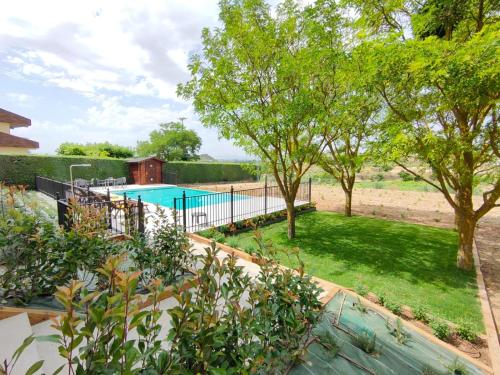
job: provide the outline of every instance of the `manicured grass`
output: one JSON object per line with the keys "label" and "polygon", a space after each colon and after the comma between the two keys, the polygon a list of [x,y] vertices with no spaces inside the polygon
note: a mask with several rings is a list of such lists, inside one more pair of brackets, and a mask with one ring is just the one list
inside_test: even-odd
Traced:
{"label": "manicured grass", "polygon": [[[261,228],[265,240],[269,239],[279,248],[300,248],[300,255],[308,273],[339,284],[346,287],[357,288],[361,285],[378,295],[384,295],[388,301],[413,307],[426,307],[432,315],[443,318],[455,323],[468,322],[479,332],[483,331],[483,326],[475,279],[475,273],[462,271],[456,268],[455,263],[457,246],[457,234],[450,230],[363,217],[355,217],[347,218],[340,214],[329,212],[314,212],[297,217],[297,239],[288,240],[286,234],[286,221]],[[234,238],[228,238],[226,242],[251,252],[255,247],[252,233],[243,233]],[[297,264],[295,260],[280,254],[280,262],[294,268]]]}

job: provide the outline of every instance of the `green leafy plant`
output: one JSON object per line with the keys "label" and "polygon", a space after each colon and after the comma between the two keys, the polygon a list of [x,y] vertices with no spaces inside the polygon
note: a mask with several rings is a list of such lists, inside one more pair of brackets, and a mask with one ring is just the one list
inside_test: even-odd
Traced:
{"label": "green leafy plant", "polygon": [[368,311],[367,307],[362,303],[359,297],[358,297],[356,302],[353,303],[353,308],[362,313],[363,314],[367,313]]}
{"label": "green leafy plant", "polygon": [[143,285],[148,285],[153,279],[162,279],[164,283],[169,284],[175,281],[178,277],[183,275],[192,266],[194,259],[191,254],[189,240],[185,233],[181,231],[173,224],[169,221],[166,213],[161,209],[157,211],[153,221],[152,229],[143,236],[139,234],[126,248],[130,258],[134,265],[135,269],[141,271],[140,280]]}
{"label": "green leafy plant", "polygon": [[430,326],[433,331],[433,334],[440,339],[444,341],[446,341],[449,337],[451,333],[449,325],[445,322],[440,321],[438,320],[434,320],[430,322]]}
{"label": "green leafy plant", "polygon": [[392,336],[394,336],[397,342],[402,345],[406,344],[409,339],[409,335],[405,330],[403,326],[402,322],[400,318],[399,318],[397,319],[396,319],[394,324],[389,321],[391,320],[387,319],[386,322],[386,326]]}
{"label": "green leafy plant", "polygon": [[356,293],[363,297],[367,295],[368,293],[368,289],[365,285],[361,284],[357,284],[354,289]]}
{"label": "green leafy plant", "polygon": [[414,308],[412,312],[415,319],[418,320],[419,320],[425,323],[429,322],[428,310],[426,307],[422,306],[416,306],[418,307]]}
{"label": "green leafy plant", "polygon": [[239,244],[239,241],[237,237],[233,237],[232,236],[228,237],[226,242],[228,246],[235,248],[237,248]]}
{"label": "green leafy plant", "polygon": [[354,345],[368,354],[374,354],[376,351],[376,334],[367,330],[365,330],[359,333],[354,333],[351,338],[352,343]]}
{"label": "green leafy plant", "polygon": [[384,306],[388,309],[394,314],[396,315],[400,315],[402,311],[401,306],[400,304],[389,301],[385,301]]}
{"label": "green leafy plant", "polygon": [[461,322],[456,329],[456,332],[459,337],[470,342],[476,342],[478,337],[477,334],[473,329],[470,323],[466,322]]}
{"label": "green leafy plant", "polygon": [[[9,375],[13,374],[14,368],[23,352],[32,344],[35,339],[36,338],[32,335],[25,339],[21,345],[16,350],[13,354],[11,359],[7,360],[6,358],[0,365],[0,375]],[[31,365],[28,369],[25,374],[30,375],[35,374],[39,370],[40,370],[43,365],[44,360],[39,360]]]}

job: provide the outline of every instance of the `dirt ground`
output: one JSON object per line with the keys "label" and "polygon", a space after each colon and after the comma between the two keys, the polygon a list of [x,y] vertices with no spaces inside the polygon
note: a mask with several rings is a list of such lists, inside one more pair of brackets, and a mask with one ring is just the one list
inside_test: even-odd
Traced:
{"label": "dirt ground", "polygon": [[[441,193],[431,192],[421,192],[375,189],[359,189],[354,191],[352,208],[353,214],[374,217],[380,217],[388,219],[447,228],[453,227],[454,223],[453,211]],[[494,316],[497,323],[497,330],[500,336],[500,208],[495,208],[479,221],[476,239],[481,261],[481,267]],[[317,205],[318,210],[343,212],[344,194],[340,187],[321,185],[313,185],[312,192],[312,199]],[[202,188],[213,191],[230,191],[230,184],[197,184],[190,187]],[[262,183],[251,183],[234,183],[234,190],[261,187]],[[480,205],[482,197],[476,195],[474,203],[476,207]]]}

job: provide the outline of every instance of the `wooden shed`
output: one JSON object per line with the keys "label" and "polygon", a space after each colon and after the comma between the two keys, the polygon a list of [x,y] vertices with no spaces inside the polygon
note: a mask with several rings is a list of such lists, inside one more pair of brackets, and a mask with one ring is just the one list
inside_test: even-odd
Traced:
{"label": "wooden shed", "polygon": [[127,162],[129,165],[129,174],[132,184],[146,185],[147,184],[158,184],[163,182],[163,175],[162,171],[165,161],[155,157],[144,157],[142,158],[135,158],[127,160]]}

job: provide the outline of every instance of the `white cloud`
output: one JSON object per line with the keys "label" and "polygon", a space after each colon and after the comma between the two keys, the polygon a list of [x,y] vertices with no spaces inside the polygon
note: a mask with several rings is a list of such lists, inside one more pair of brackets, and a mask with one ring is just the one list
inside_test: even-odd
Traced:
{"label": "white cloud", "polygon": [[187,127],[196,131],[202,139],[201,153],[207,153],[215,157],[224,159],[244,156],[239,149],[233,146],[231,142],[219,139],[214,132],[203,127],[196,118],[190,106],[182,110],[176,110],[167,104],[162,106],[147,108],[137,106],[123,105],[117,97],[112,98],[100,97],[100,103],[89,108],[84,116],[69,123],[62,124],[49,121],[43,121],[32,117],[32,126],[28,128],[20,128],[15,131],[17,135],[29,138],[40,142],[40,148],[36,153],[53,153],[62,142],[75,142],[80,143],[108,141],[114,143],[135,147],[138,140],[146,140],[150,132],[158,127],[161,122],[176,121],[182,117],[186,118],[185,123]]}
{"label": "white cloud", "polygon": [[[145,139],[159,123],[187,117],[186,125],[199,133],[203,140],[202,152],[224,158],[245,155],[228,141],[218,141],[216,132],[202,127],[189,103],[176,97],[176,85],[188,79],[187,63],[189,54],[200,47],[201,29],[216,25],[218,11],[217,0],[150,0],[146,1],[128,0],[96,0],[76,1],[58,0],[38,1],[17,0],[4,3],[0,15],[0,73],[18,82],[28,81],[37,85],[42,84],[45,90],[55,87],[80,94],[83,100],[74,104],[83,115],[68,121],[59,119],[52,113],[60,110],[54,89],[53,107],[45,105],[27,116],[32,118],[32,128],[17,129],[17,134],[39,141],[41,153],[52,153],[61,142],[98,142],[105,141],[132,146],[140,139]],[[18,93],[17,100],[21,103],[24,93]]]}
{"label": "white cloud", "polygon": [[33,97],[30,95],[22,93],[12,92],[10,93],[8,93],[7,96],[12,102],[25,103],[29,101],[33,100]]}
{"label": "white cloud", "polygon": [[128,94],[143,95],[175,100],[176,84],[187,79],[186,66],[189,52],[198,47],[202,27],[213,25],[217,17],[217,5],[215,1],[194,0],[188,1],[175,0],[165,1],[160,0],[144,2],[133,0],[111,0],[106,2],[93,0],[82,2],[54,1],[45,2],[35,1],[17,1],[4,3],[0,18],[0,50],[9,51],[8,61],[27,77],[42,77],[46,83],[74,90],[86,95],[91,95],[101,90],[127,91]]}

